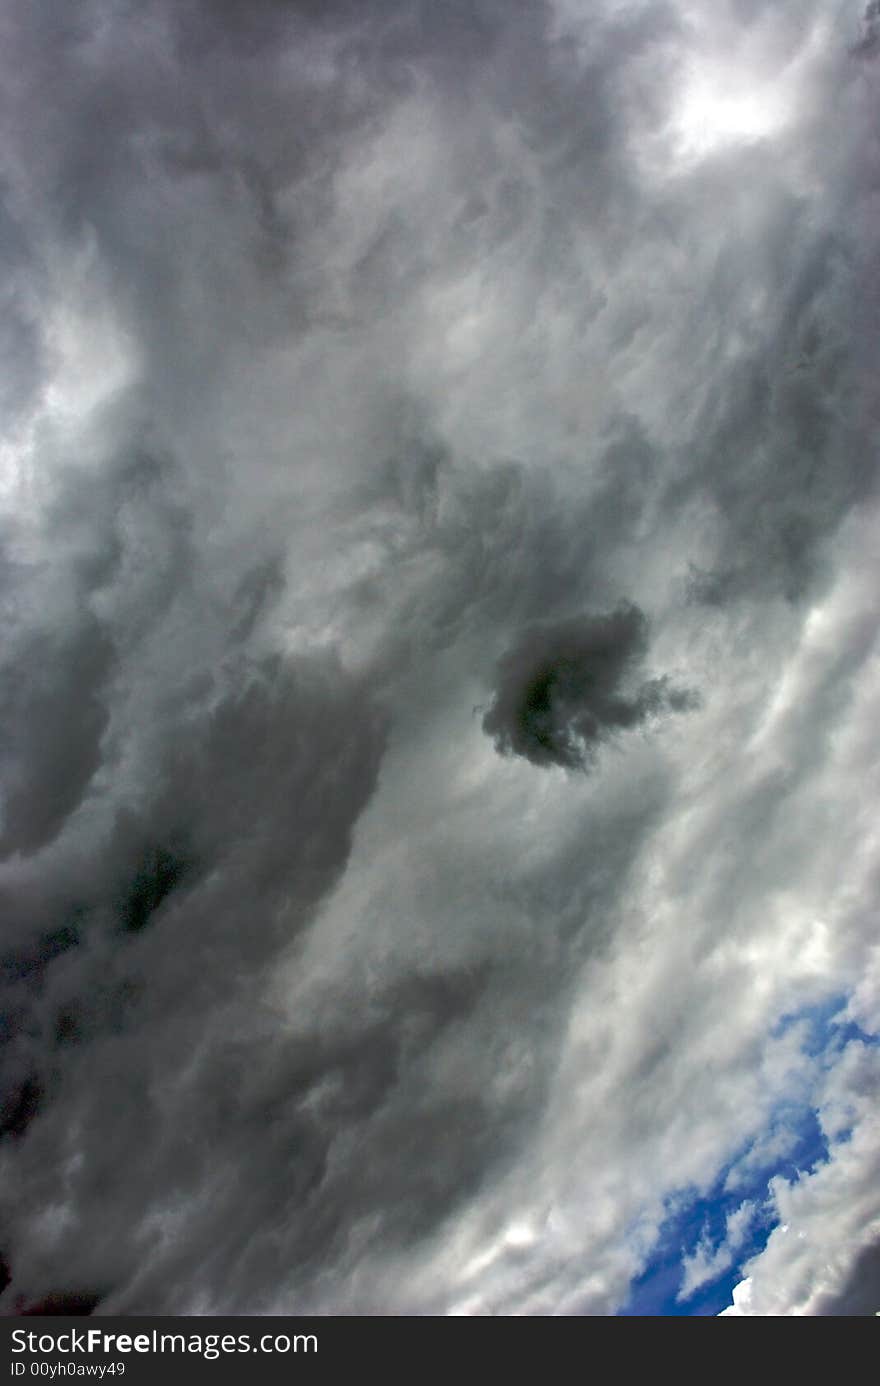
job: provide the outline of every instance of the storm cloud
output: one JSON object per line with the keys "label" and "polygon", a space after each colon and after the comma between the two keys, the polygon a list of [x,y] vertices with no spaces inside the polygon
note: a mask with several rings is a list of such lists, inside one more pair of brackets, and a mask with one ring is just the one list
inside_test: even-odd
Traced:
{"label": "storm cloud", "polygon": [[627,692],[623,680],[647,650],[647,622],[643,612],[631,604],[606,615],[531,630],[500,662],[494,699],[483,719],[483,729],[493,738],[498,751],[522,755],[537,765],[555,764],[569,768],[589,766],[599,745],[621,731],[634,728],[665,710],[684,710],[695,698],[685,690],[672,689],[662,677],[645,681]]}
{"label": "storm cloud", "polygon": [[4,262],[0,462],[0,1241],[3,1312],[426,1314],[867,1314],[876,1270],[880,976],[875,938],[878,664],[876,525],[878,192],[877,6],[852,2],[445,0],[149,0],[143,4],[14,0],[1,19],[0,252]]}

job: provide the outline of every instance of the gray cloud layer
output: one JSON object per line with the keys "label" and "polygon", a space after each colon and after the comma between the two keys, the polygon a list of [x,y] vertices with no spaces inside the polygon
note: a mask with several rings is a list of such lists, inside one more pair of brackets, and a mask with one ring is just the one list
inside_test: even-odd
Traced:
{"label": "gray cloud layer", "polygon": [[[308,2],[27,0],[4,15],[0,215],[4,278],[0,555],[5,637],[0,653],[2,1218],[6,1309],[63,1294],[98,1298],[97,1312],[616,1313],[648,1261],[668,1211],[734,1167],[747,1182],[794,1103],[826,1124],[828,1162],[766,1193],[779,1225],[743,1272],[736,1313],[846,1313],[880,1230],[875,1188],[878,977],[870,930],[876,901],[876,612],[875,516],[877,115],[874,6],[761,4]],[[833,1003],[855,1030],[817,1056],[798,1017]]]}

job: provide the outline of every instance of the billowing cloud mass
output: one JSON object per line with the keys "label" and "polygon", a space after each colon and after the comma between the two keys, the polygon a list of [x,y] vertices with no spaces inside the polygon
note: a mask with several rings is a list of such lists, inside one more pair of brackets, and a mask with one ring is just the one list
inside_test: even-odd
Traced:
{"label": "billowing cloud mass", "polygon": [[871,1314],[880,1308],[880,950],[877,945],[880,664],[876,495],[880,158],[877,7],[850,0],[596,0],[140,0],[11,0],[0,21],[0,254],[0,592],[0,910],[0,1309],[115,1314]]}

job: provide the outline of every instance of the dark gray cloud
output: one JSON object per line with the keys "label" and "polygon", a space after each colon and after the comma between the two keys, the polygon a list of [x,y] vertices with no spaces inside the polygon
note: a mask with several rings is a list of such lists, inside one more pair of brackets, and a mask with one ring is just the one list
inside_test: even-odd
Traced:
{"label": "dark gray cloud", "polygon": [[618,733],[635,728],[664,711],[683,711],[697,702],[692,692],[672,687],[665,678],[650,679],[631,687],[633,670],[645,656],[648,646],[648,622],[640,608],[624,604],[608,614],[531,628],[500,661],[492,703],[483,718],[483,727],[500,752],[521,755],[537,765],[557,765],[567,768],[586,768],[594,761],[597,748]]}
{"label": "dark gray cloud", "polygon": [[874,1245],[865,1249],[857,1258],[842,1289],[835,1296],[827,1295],[813,1311],[819,1316],[876,1316],[878,1312],[877,1306],[880,1301],[880,1247]]}
{"label": "dark gray cloud", "polygon": [[35,852],[54,836],[79,803],[100,761],[100,742],[109,717],[101,698],[111,661],[111,646],[96,622],[85,622],[82,630],[71,637],[65,634],[33,636],[17,650],[14,662],[3,671],[0,699],[7,748],[3,770],[6,796],[0,852]]}
{"label": "dark gray cloud", "polygon": [[[872,444],[876,422],[876,97],[870,83],[876,7],[611,3],[383,0],[152,0],[142,5],[21,0],[4,19],[0,168],[0,252],[4,259],[0,743],[0,1184],[9,1279],[1,1302],[113,1312],[613,1313],[648,1257],[669,1201],[710,1183],[737,1152],[769,1142],[777,1107],[808,1098],[831,1130],[844,1108],[855,1135],[790,1196],[811,1238],[772,1238],[739,1302],[783,1312],[845,1300],[871,1218],[870,1053],[840,1046],[817,1058],[779,1018],[840,997],[865,1035],[877,1030],[873,958],[876,640]],[[824,1250],[835,1240],[851,1249],[829,1278]],[[535,765],[591,772],[540,776]]]}
{"label": "dark gray cloud", "polygon": [[880,9],[875,0],[871,0],[865,8],[862,22],[863,28],[863,33],[853,48],[853,54],[860,58],[870,59],[875,58],[880,50]]}
{"label": "dark gray cloud", "polygon": [[26,231],[17,220],[9,198],[4,196],[0,200],[0,252],[3,256],[4,276],[0,341],[0,374],[2,378],[0,399],[6,420],[13,420],[32,407],[46,371],[46,345],[42,328],[39,295],[40,273],[33,254],[29,251]]}

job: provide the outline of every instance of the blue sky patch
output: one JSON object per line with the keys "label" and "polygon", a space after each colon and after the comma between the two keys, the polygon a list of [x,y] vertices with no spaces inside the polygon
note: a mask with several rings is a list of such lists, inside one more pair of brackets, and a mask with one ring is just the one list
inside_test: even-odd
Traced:
{"label": "blue sky patch", "polygon": [[[706,1195],[680,1193],[668,1200],[669,1213],[649,1263],[631,1285],[629,1301],[618,1313],[622,1316],[712,1316],[731,1303],[733,1287],[743,1278],[742,1266],[763,1249],[777,1221],[768,1181],[777,1176],[792,1182],[811,1172],[828,1157],[828,1144],[813,1107],[802,1100],[779,1104],[769,1125],[724,1165],[710,1191]],[[845,1009],[847,997],[838,994],[819,1004],[783,1016],[771,1032],[776,1038],[798,1023],[804,1029],[802,1052],[828,1066],[853,1039],[876,1046],[879,1037],[865,1034],[855,1022],[835,1019]],[[728,1220],[745,1202],[753,1205],[750,1218],[744,1213],[742,1235],[731,1249],[731,1260],[719,1256],[717,1272],[684,1299],[681,1295],[685,1274],[685,1258],[693,1257],[702,1245],[708,1264],[727,1238]]]}

